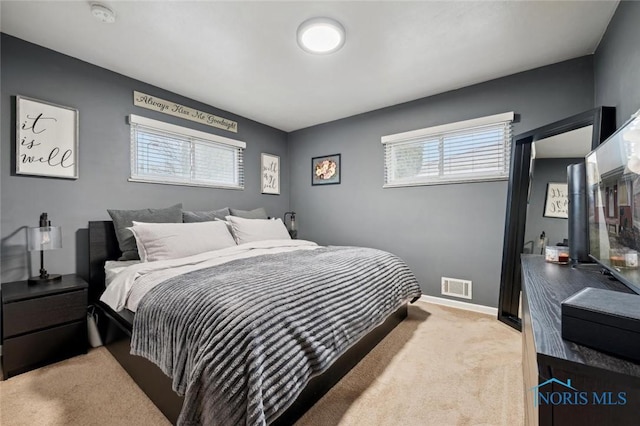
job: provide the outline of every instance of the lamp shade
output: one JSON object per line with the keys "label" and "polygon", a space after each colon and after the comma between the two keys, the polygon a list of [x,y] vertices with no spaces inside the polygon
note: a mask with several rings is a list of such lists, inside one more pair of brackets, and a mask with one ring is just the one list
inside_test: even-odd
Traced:
{"label": "lamp shade", "polygon": [[61,231],[61,227],[49,226],[44,227],[33,227],[28,229],[28,251],[40,251],[58,249],[62,248]]}
{"label": "lamp shade", "polygon": [[[290,212],[286,212],[284,216],[284,222],[290,235],[292,239],[296,239],[297,237],[296,217],[296,213],[292,211]],[[289,223],[287,226],[287,216],[289,216]]]}

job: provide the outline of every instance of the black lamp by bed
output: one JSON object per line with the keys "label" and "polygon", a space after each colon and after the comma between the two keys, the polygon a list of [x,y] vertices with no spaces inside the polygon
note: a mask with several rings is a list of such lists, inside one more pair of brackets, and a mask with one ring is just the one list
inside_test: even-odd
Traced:
{"label": "black lamp by bed", "polygon": [[[296,213],[292,211],[290,212],[286,212],[284,215],[284,222],[290,235],[292,239],[296,239],[297,237],[297,231],[295,219],[296,215]],[[287,216],[291,217],[290,218],[290,222],[287,226]]]}
{"label": "black lamp by bed", "polygon": [[29,284],[38,284],[61,279],[61,275],[57,274],[49,274],[44,267],[44,251],[62,248],[61,237],[61,227],[53,227],[48,219],[47,213],[41,213],[40,218],[39,227],[33,227],[28,229],[28,251],[40,251],[40,275],[36,277],[31,277],[27,280]]}

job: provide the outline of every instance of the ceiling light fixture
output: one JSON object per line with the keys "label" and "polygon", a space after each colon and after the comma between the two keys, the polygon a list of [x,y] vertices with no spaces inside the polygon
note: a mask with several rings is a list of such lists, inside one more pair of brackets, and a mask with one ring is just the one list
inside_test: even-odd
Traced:
{"label": "ceiling light fixture", "polygon": [[297,40],[300,47],[308,53],[319,54],[330,54],[340,49],[345,44],[345,31],[343,26],[338,22],[330,18],[313,18],[303,22],[298,28],[297,33]]}
{"label": "ceiling light fixture", "polygon": [[116,15],[112,10],[105,6],[101,4],[97,3],[93,3],[91,6],[91,14],[98,20],[104,23],[114,23],[116,19]]}

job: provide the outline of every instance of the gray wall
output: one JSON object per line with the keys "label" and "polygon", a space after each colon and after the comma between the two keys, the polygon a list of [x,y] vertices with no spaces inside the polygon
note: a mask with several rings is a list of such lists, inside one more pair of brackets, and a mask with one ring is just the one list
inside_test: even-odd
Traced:
{"label": "gray wall", "polygon": [[[49,271],[58,273],[87,272],[87,226],[88,220],[109,220],[106,208],[127,209],[163,207],[182,202],[186,210],[205,210],[228,206],[245,209],[263,206],[271,216],[282,216],[289,206],[288,158],[286,133],[216,108],[183,97],[7,35],[2,33],[1,72],[1,194],[2,282],[25,278],[29,274],[27,268],[32,258],[31,273],[36,274],[39,267],[37,254],[29,255],[26,251],[26,226],[36,226],[41,212],[48,212],[53,224],[63,226],[63,249],[46,253],[46,266]],[[245,153],[245,190],[241,191],[127,182],[130,172],[129,152],[130,136],[126,117],[132,113],[244,141],[248,144]],[[76,108],[79,112],[79,179],[75,181],[36,177],[16,176],[13,158],[15,107],[15,98],[17,94]],[[133,90],[140,91],[237,121],[239,130],[236,134],[133,106]],[[261,151],[281,156],[282,179],[280,196],[260,194],[259,166]]]}
{"label": "gray wall", "polygon": [[[507,186],[507,181],[383,189],[383,149],[379,138],[385,135],[510,111],[519,114],[521,120],[514,125],[515,134],[521,133],[593,108],[593,67],[592,56],[577,59],[537,69],[438,95],[294,132],[289,135],[289,147],[291,190],[291,206],[298,214],[300,229],[299,236],[325,244],[356,245],[375,247],[390,251],[405,259],[416,274],[426,295],[440,296],[440,277],[471,279],[474,283],[472,303],[497,307],[501,267]],[[342,153],[342,184],[311,187],[311,157],[335,153]]]}
{"label": "gray wall", "polygon": [[[2,281],[26,276],[25,236],[22,227],[34,225],[41,211],[49,211],[54,223],[65,227],[65,248],[48,255],[50,271],[71,272],[85,268],[86,250],[82,230],[90,219],[107,219],[105,208],[159,207],[182,201],[188,209],[204,209],[231,205],[248,208],[264,205],[272,215],[281,215],[288,207],[289,174],[291,178],[291,205],[299,214],[300,236],[323,243],[368,245],[390,250],[404,257],[417,274],[426,294],[439,295],[440,275],[473,279],[475,303],[493,306],[497,304],[507,184],[500,182],[389,189],[382,190],[382,135],[513,110],[521,116],[514,133],[520,133],[600,105],[616,105],[619,126],[640,108],[640,47],[636,42],[640,37],[640,3],[622,1],[594,56],[581,58],[295,132],[289,135],[289,152],[282,132],[13,38],[2,34],[2,118],[1,183]],[[129,138],[124,116],[135,113],[228,136],[225,132],[133,107],[132,90],[140,90],[239,121],[238,139],[248,142],[246,170],[248,183],[244,192],[145,184],[127,182]],[[80,108],[80,180],[71,181],[13,176],[12,154],[14,101],[16,93]],[[324,187],[310,187],[310,159],[314,156],[341,152],[343,156],[343,184]],[[283,172],[282,196],[260,196],[258,177],[259,152],[281,155]]]}
{"label": "gray wall", "polygon": [[525,231],[525,252],[530,253],[532,247],[531,242],[533,242],[533,253],[540,254],[539,237],[542,231],[544,231],[548,239],[547,245],[554,245],[559,242],[568,237],[568,219],[544,217],[544,206],[546,195],[548,182],[567,182],[567,165],[574,164],[580,162],[584,162],[584,158],[540,158],[535,160],[531,184],[529,201]]}
{"label": "gray wall", "polygon": [[596,105],[615,106],[618,127],[628,120],[632,114],[640,109],[640,2],[633,1],[622,1],[616,11],[595,54],[595,95]]}

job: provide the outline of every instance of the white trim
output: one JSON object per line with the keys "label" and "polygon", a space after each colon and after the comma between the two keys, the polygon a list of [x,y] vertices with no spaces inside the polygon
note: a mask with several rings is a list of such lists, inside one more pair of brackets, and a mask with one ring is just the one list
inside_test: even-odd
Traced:
{"label": "white trim", "polygon": [[183,135],[232,146],[244,149],[246,148],[246,143],[244,142],[205,132],[152,119],[132,114],[129,117],[129,124],[136,124]]}
{"label": "white trim", "polygon": [[420,296],[420,301],[445,306],[481,313],[497,317],[498,313],[498,309],[493,307],[453,300],[437,297],[425,295]]}
{"label": "white trim", "polygon": [[384,184],[382,188],[411,187],[423,186],[440,185],[458,184],[473,183],[479,183],[497,181],[504,181],[509,179],[509,176],[489,177],[483,177],[481,176],[475,179],[471,179],[449,180],[445,179],[437,181],[425,182],[414,182],[402,183]]}
{"label": "white trim", "polygon": [[163,180],[167,178],[159,178],[155,180],[149,177],[139,177],[133,176],[127,179],[130,182],[144,183],[176,185],[180,186],[201,187],[220,189],[239,190],[244,190],[244,186],[236,185],[231,185],[227,186],[219,184],[211,184],[201,183],[187,182]]}
{"label": "white trim", "polygon": [[410,131],[384,136],[382,136],[381,141],[383,144],[391,142],[401,141],[415,138],[463,129],[495,124],[514,120],[514,111],[490,116],[467,120]]}

